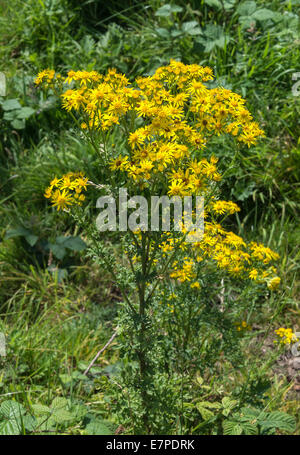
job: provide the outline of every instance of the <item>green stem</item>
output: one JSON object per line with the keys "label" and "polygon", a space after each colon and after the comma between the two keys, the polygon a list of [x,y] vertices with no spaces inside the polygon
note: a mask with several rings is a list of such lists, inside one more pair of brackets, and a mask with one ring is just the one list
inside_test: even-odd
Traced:
{"label": "green stem", "polygon": [[149,400],[147,392],[147,377],[149,374],[149,368],[146,355],[146,345],[147,347],[146,339],[147,335],[146,330],[146,316],[145,312],[146,306],[145,295],[147,271],[147,241],[146,233],[142,232],[141,249],[142,277],[141,282],[139,288],[139,309],[140,323],[138,336],[139,340],[138,354],[140,374],[141,395],[143,407],[143,420],[144,428],[148,434],[150,430],[148,415],[148,408]]}

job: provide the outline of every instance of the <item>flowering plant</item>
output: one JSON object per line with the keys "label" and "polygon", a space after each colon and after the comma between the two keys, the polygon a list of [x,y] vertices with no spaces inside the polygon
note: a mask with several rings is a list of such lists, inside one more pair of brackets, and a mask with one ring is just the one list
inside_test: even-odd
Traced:
{"label": "flowering plant", "polygon": [[[139,364],[137,389],[141,390],[144,427],[149,429],[148,413],[149,397],[146,386],[151,380],[151,345],[148,334],[151,323],[151,303],[160,292],[172,296],[178,287],[197,293],[202,285],[201,277],[205,267],[212,266],[223,271],[238,280],[244,279],[266,284],[272,291],[281,283],[273,263],[279,256],[269,248],[259,243],[246,241],[226,228],[226,218],[240,210],[236,203],[221,199],[220,181],[226,177],[226,170],[222,176],[217,167],[218,159],[209,153],[210,142],[214,136],[230,135],[239,143],[251,146],[264,134],[245,106],[245,100],[239,95],[225,88],[209,88],[209,83],[213,78],[212,69],[197,65],[188,65],[172,60],[168,66],[158,68],[153,76],[137,78],[132,85],[127,78],[112,68],[104,76],[94,71],[69,71],[67,77],[63,77],[52,70],[45,70],[37,75],[36,84],[52,90],[62,98],[62,107],[72,115],[82,134],[91,145],[97,156],[95,166],[101,168],[102,181],[93,182],[81,172],[55,177],[44,194],[58,210],[71,211],[80,224],[90,216],[84,206],[85,194],[89,188],[115,197],[119,188],[126,188],[128,196],[139,195],[150,201],[151,196],[191,197],[194,204],[197,197],[203,198],[204,234],[189,242],[190,227],[195,219],[195,210],[182,214],[180,230],[173,224],[168,232],[161,229],[149,230],[145,223],[138,223],[138,217],[152,218],[148,207],[130,214],[135,217],[135,228],[123,233],[122,252],[127,256],[131,279],[125,279],[117,265],[117,257],[112,261],[112,248],[107,252],[103,246],[104,232],[103,225],[100,233],[90,227],[85,229],[94,245],[94,256],[110,270],[123,295],[126,310],[133,320],[137,335],[134,345],[134,351]],[[163,222],[163,213],[159,221]]]}

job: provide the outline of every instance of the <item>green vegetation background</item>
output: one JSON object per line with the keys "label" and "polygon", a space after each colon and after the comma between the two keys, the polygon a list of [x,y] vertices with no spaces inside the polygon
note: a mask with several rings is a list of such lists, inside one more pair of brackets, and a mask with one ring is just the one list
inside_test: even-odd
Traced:
{"label": "green vegetation background", "polygon": [[[114,379],[120,362],[120,351],[117,339],[100,358],[88,377],[82,374],[88,364],[113,333],[120,295],[108,275],[85,256],[85,244],[80,233],[65,215],[57,215],[42,195],[53,175],[80,170],[96,180],[93,158],[54,97],[47,98],[34,87],[34,78],[41,69],[52,68],[62,72],[82,69],[104,71],[111,66],[127,74],[132,81],[138,75],[152,74],[156,68],[169,62],[170,58],[212,67],[216,78],[214,83],[233,90],[247,99],[247,106],[266,133],[266,138],[255,147],[244,149],[224,186],[224,193],[242,208],[232,228],[247,239],[263,242],[280,254],[279,274],[283,283],[270,304],[266,304],[264,296],[246,293],[240,308],[234,308],[235,321],[247,320],[254,329],[239,340],[244,360],[240,366],[216,365],[223,347],[216,353],[201,352],[203,360],[213,356],[209,378],[203,370],[177,371],[179,377],[170,384],[170,397],[184,392],[182,412],[177,415],[168,414],[159,424],[162,432],[204,434],[254,432],[246,423],[263,412],[286,411],[297,424],[274,425],[278,432],[299,434],[299,374],[291,378],[286,361],[282,370],[273,358],[272,333],[279,326],[300,329],[299,286],[299,183],[300,149],[299,135],[300,95],[295,74],[300,72],[299,0],[240,1],[230,0],[198,0],[169,2],[158,0],[85,1],[67,0],[3,0],[0,6],[0,70],[6,75],[7,93],[0,100],[0,329],[7,337],[7,357],[0,359],[0,434],[52,432],[62,434],[109,434],[116,431],[131,433],[134,427],[125,416],[128,410],[126,391],[120,390]],[[241,395],[245,403],[260,411],[234,427],[223,424],[216,410],[222,406],[222,418],[229,416]],[[217,156],[230,155],[227,143],[216,144],[214,152]],[[248,378],[248,365],[256,365],[255,376]],[[218,407],[224,397],[230,401]],[[182,387],[183,377],[188,387]]]}

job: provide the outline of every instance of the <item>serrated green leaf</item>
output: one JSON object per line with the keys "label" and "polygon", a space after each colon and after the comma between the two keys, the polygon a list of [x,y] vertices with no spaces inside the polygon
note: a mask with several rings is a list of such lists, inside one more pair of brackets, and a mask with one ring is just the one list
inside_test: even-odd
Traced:
{"label": "serrated green leaf", "polygon": [[51,411],[49,407],[38,403],[37,404],[33,404],[32,407],[34,414],[39,417],[40,416],[44,416],[48,414],[50,415],[51,413]]}
{"label": "serrated green leaf", "polygon": [[222,400],[222,404],[224,409],[223,409],[222,413],[224,416],[228,416],[232,410],[237,405],[238,401],[236,400],[232,400],[228,397],[224,397]]}
{"label": "serrated green leaf", "polygon": [[296,421],[294,417],[280,411],[273,411],[263,418],[259,418],[259,423],[263,432],[268,430],[274,428],[291,433],[295,432],[296,426]]}
{"label": "serrated green leaf", "polygon": [[88,408],[84,405],[79,403],[72,404],[70,411],[74,417],[75,418],[78,420],[83,419],[81,418],[85,417],[88,412]]}
{"label": "serrated green leaf", "polygon": [[53,419],[51,421],[51,417],[47,418],[48,417],[44,415],[37,418],[37,422],[36,427],[39,431],[43,431],[50,430],[55,428],[57,424],[56,423]]}
{"label": "serrated green leaf", "polygon": [[21,432],[21,425],[16,420],[12,419],[10,420],[5,420],[0,422],[0,435],[19,435]]}
{"label": "serrated green leaf", "polygon": [[23,417],[23,424],[25,428],[28,432],[32,432],[36,427],[37,423],[37,421],[35,417],[30,415],[27,415]]}
{"label": "serrated green leaf", "polygon": [[201,34],[201,30],[197,21],[187,21],[189,22],[184,22],[182,25],[182,31],[190,35],[197,35]]}
{"label": "serrated green leaf", "polygon": [[58,409],[62,409],[67,407],[68,405],[68,400],[66,398],[62,397],[57,397],[55,398],[54,398],[51,404],[51,410]]}
{"label": "serrated green leaf", "polygon": [[257,409],[245,407],[243,407],[240,411],[239,416],[240,420],[244,422],[247,421],[256,421],[260,415],[262,418],[265,414],[259,410]]}
{"label": "serrated green leaf", "polygon": [[258,434],[258,429],[257,425],[254,424],[249,422],[243,422],[245,423],[241,423],[243,429],[243,433],[246,435],[251,435]]}
{"label": "serrated green leaf", "polygon": [[112,431],[109,427],[106,422],[102,420],[98,420],[94,419],[87,425],[85,429],[85,433],[88,435],[111,435]]}
{"label": "serrated green leaf", "polygon": [[218,409],[221,407],[220,403],[213,403],[205,401],[201,401],[203,402],[198,402],[196,405],[196,407],[204,420],[209,420],[216,414],[209,409]]}
{"label": "serrated green leaf", "polygon": [[224,423],[223,421],[223,426],[224,434],[227,435],[240,435],[243,433],[243,429],[240,423],[239,423],[235,421],[225,421]]}
{"label": "serrated green leaf", "polygon": [[51,417],[56,423],[61,424],[63,423],[74,419],[73,415],[67,410],[66,409],[62,409],[54,408],[52,413]]}
{"label": "serrated green leaf", "polygon": [[1,415],[8,419],[17,419],[25,413],[26,411],[23,405],[13,400],[7,400],[3,402],[2,403],[0,407],[0,415]]}
{"label": "serrated green leaf", "polygon": [[196,406],[203,419],[204,420],[208,420],[214,417],[214,413],[210,410],[206,408],[201,406],[202,405],[197,404]]}

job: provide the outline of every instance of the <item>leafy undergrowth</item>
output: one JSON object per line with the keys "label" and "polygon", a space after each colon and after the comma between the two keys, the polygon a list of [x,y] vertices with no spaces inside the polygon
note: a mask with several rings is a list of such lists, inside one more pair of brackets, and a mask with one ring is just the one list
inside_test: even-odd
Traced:
{"label": "leafy undergrowth", "polygon": [[[219,140],[212,144],[212,151],[219,159],[221,170],[236,156],[222,192],[242,207],[230,228],[248,240],[259,240],[280,254],[278,272],[282,283],[279,291],[273,293],[271,305],[258,287],[252,293],[239,282],[206,281],[215,291],[212,299],[203,291],[194,302],[182,299],[167,303],[163,311],[158,301],[152,315],[160,320],[159,349],[164,352],[166,373],[157,378],[156,389],[160,392],[164,411],[156,424],[164,434],[300,434],[299,396],[299,365],[289,351],[274,345],[274,330],[279,327],[292,327],[294,331],[300,330],[299,287],[299,133],[300,95],[294,95],[299,58],[299,1],[253,1],[215,0],[166,2],[150,0],[144,3],[125,0],[100,8],[99,2],[89,1],[84,7],[70,0],[45,1],[41,2],[13,0],[0,5],[0,68],[7,78],[7,94],[0,97],[0,314],[0,330],[6,337],[6,357],[0,356],[0,434],[133,434],[132,416],[140,413],[138,398],[123,385],[122,370],[127,369],[134,377],[136,364],[127,364],[121,333],[117,336],[85,375],[88,365],[114,333],[119,322],[118,307],[123,303],[118,290],[106,272],[86,257],[86,240],[67,216],[59,217],[48,206],[43,194],[51,178],[80,168],[96,182],[102,170],[93,170],[93,153],[76,135],[70,120],[58,110],[55,96],[46,97],[35,89],[33,81],[38,71],[51,66],[64,70],[88,68],[102,72],[112,66],[134,78],[138,75],[151,74],[171,58],[213,67],[216,78],[214,84],[229,88],[246,97],[249,108],[266,133],[266,138],[254,148],[233,150],[232,144]],[[192,314],[193,323],[189,337],[185,331]],[[244,320],[252,330],[237,331]],[[182,349],[187,338],[189,349]],[[167,342],[165,333],[172,334]]]}

